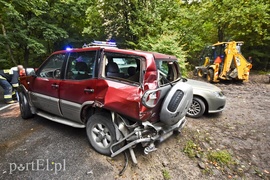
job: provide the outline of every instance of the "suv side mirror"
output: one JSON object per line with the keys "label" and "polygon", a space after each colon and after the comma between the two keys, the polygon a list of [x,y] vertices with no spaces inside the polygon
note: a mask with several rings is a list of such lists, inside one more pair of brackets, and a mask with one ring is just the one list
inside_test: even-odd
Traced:
{"label": "suv side mirror", "polygon": [[26,68],[26,76],[35,76],[36,78],[36,74],[34,68]]}

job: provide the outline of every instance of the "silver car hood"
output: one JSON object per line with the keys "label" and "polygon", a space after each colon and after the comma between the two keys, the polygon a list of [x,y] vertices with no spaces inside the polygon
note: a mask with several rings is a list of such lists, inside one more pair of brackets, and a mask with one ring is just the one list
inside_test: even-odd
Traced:
{"label": "silver car hood", "polygon": [[203,90],[213,91],[220,92],[221,90],[221,89],[214,85],[209,83],[195,80],[189,79],[188,78],[186,83],[190,85],[195,89],[200,90],[198,89]]}

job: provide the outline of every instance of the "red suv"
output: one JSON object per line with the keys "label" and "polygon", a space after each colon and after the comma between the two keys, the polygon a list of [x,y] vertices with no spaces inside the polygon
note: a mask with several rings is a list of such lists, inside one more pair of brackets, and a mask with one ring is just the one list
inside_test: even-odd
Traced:
{"label": "red suv", "polygon": [[78,128],[86,128],[87,135],[91,145],[98,152],[102,154],[109,155],[113,157],[128,149],[131,153],[134,162],[136,162],[133,149],[139,142],[143,146],[146,154],[155,150],[155,142],[160,142],[182,128],[185,122],[185,116],[191,104],[193,95],[192,88],[181,78],[179,66],[175,56],[168,55],[152,52],[119,49],[115,47],[104,46],[105,42],[95,42],[99,44],[92,44],[81,48],[64,50],[55,52],[35,71],[28,72],[26,75],[20,78],[19,97],[21,116],[25,119],[30,118],[34,115],[38,115],[50,120]]}

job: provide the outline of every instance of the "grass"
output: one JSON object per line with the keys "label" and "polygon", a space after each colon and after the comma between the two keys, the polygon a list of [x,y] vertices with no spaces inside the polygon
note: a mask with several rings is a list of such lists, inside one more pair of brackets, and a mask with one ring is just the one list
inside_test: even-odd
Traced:
{"label": "grass", "polygon": [[207,157],[207,160],[213,164],[216,165],[224,165],[229,166],[227,165],[233,164],[233,159],[231,154],[226,150],[209,150],[206,152],[203,151],[196,143],[191,140],[188,140],[185,145],[183,151],[185,153],[189,156],[187,157],[193,158],[197,156],[199,153],[199,155]]}
{"label": "grass", "polygon": [[162,172],[164,179],[167,180],[171,179],[171,177],[168,170],[164,169]]}
{"label": "grass", "polygon": [[259,73],[257,74],[264,75],[270,74],[270,71],[264,71],[261,70],[257,72]]}
{"label": "grass", "polygon": [[228,151],[224,150],[221,150],[217,151],[210,151],[207,156],[207,159],[214,164],[221,165],[227,165],[227,166],[231,164],[233,164],[233,160],[231,159],[233,159],[231,155]]}
{"label": "grass", "polygon": [[183,151],[189,156],[187,157],[194,158],[196,156],[197,152],[197,147],[198,147],[193,141],[189,140],[189,142],[188,140],[185,146]]}

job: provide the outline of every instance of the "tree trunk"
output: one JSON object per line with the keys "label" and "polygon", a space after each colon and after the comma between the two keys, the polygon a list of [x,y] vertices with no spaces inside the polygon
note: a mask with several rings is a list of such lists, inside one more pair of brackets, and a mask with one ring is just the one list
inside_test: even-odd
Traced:
{"label": "tree trunk", "polygon": [[24,65],[27,69],[29,62],[28,64],[29,60],[29,54],[30,54],[29,50],[25,45],[24,52]]}
{"label": "tree trunk", "polygon": [[219,42],[223,42],[224,38],[224,32],[222,27],[218,27],[218,40]]}
{"label": "tree trunk", "polygon": [[[12,53],[10,46],[7,44],[6,46],[9,53],[11,59],[13,63],[17,66],[17,64]],[[6,33],[4,24],[1,23],[2,30],[4,37],[6,37]],[[2,21],[0,18],[0,23]]]}

